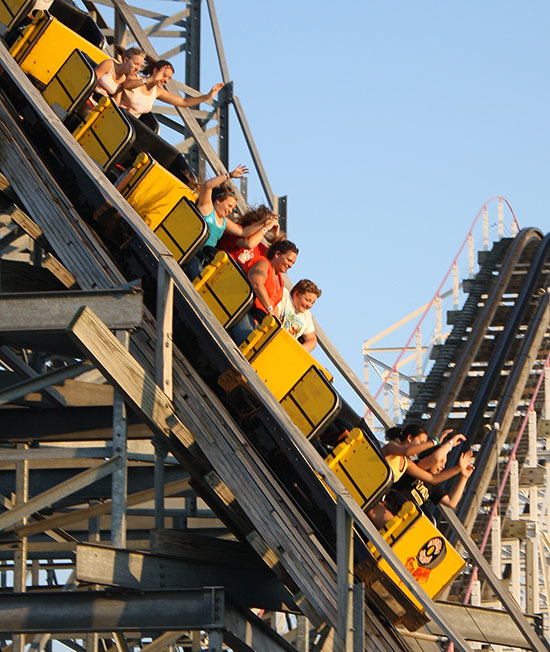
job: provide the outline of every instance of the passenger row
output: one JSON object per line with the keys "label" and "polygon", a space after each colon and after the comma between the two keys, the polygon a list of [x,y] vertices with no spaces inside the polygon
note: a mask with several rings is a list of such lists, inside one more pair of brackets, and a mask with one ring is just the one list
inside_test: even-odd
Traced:
{"label": "passenger row", "polygon": [[[465,562],[422,513],[422,506],[429,495],[455,507],[474,466],[471,454],[463,454],[456,468],[444,470],[449,449],[461,443],[462,435],[443,434],[440,440],[428,440],[425,429],[395,431],[388,445],[380,450],[364,422],[358,425],[335,420],[343,404],[332,384],[332,376],[309,354],[317,342],[310,310],[321,292],[313,282],[303,278],[288,292],[284,286],[283,274],[294,265],[299,249],[281,233],[277,216],[265,206],[250,209],[240,220],[230,218],[238,201],[229,180],[243,177],[248,171],[243,165],[198,185],[183,156],[139,119],[149,114],[155,98],[180,106],[193,106],[216,95],[221,85],[215,85],[207,95],[194,98],[175,97],[163,88],[174,72],[170,62],[149,62],[143,76],[138,75],[145,56],[136,48],[124,51],[120,59],[113,59],[46,12],[38,11],[12,42],[10,52],[91,157],[114,180],[120,193],[171,251],[209,307],[239,345],[241,351],[303,434],[313,439],[328,464],[396,550],[403,545],[400,557],[432,597],[444,588],[462,568]],[[380,558],[377,565],[422,613],[422,608]],[[458,474],[461,478],[453,490],[440,496],[432,487]],[[220,376],[217,383],[230,395],[240,383],[230,376]],[[356,569],[368,587],[374,584],[371,564]],[[12,35],[16,19],[3,19],[0,0],[0,19]],[[430,456],[423,462],[409,459],[420,452]],[[392,482],[409,475],[408,484]]]}

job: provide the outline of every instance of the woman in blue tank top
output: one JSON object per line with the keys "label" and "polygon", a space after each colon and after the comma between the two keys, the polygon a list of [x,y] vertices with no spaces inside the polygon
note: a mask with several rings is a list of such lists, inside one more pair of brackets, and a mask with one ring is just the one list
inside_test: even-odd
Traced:
{"label": "woman in blue tank top", "polygon": [[208,180],[202,185],[196,202],[196,206],[208,225],[209,233],[208,239],[195,258],[187,265],[187,272],[192,281],[201,272],[206,260],[212,259],[215,254],[210,248],[215,248],[226,229],[229,234],[245,239],[261,231],[266,233],[268,229],[263,225],[265,220],[250,224],[244,227],[229,218],[237,204],[236,194],[226,182],[232,178],[239,178],[248,173],[248,169],[242,165],[238,165],[232,172],[219,175]]}

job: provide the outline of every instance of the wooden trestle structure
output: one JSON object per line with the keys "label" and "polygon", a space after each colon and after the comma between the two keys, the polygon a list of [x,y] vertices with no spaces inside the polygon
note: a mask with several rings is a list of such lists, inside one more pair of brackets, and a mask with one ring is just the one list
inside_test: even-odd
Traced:
{"label": "wooden trestle structure", "polygon": [[[89,226],[81,219],[23,131],[7,97],[0,97],[0,168],[2,175],[0,250],[0,432],[2,451],[0,475],[0,579],[1,583],[0,632],[4,650],[51,649],[55,640],[74,650],[140,649],[146,652],[168,649],[262,652],[438,650],[440,640],[453,641],[456,650],[471,650],[467,639],[501,635],[523,649],[545,650],[529,619],[503,595],[505,611],[477,611],[454,604],[435,604],[413,579],[345,489],[271,395],[195,291],[174,258],[80,148],[1,44],[0,66],[24,98],[44,119],[43,126],[96,192],[130,224],[155,263],[158,288],[156,318],[143,306],[141,290],[123,274]],[[211,347],[227,359],[230,371],[245,380],[262,402],[271,419],[283,425],[289,447],[303,473],[323,478],[336,500],[336,559],[326,548],[320,536],[240,430],[217,397],[173,344],[172,320],[175,295],[185,301],[198,328],[208,335]],[[354,532],[370,540],[424,607],[432,629],[413,638],[391,626],[366,602],[362,585],[355,583],[352,570]],[[109,37],[120,42],[126,30],[145,50],[153,49],[133,10],[121,0],[114,1],[116,24]],[[201,156],[217,171],[224,170],[224,160],[213,149],[191,110],[179,113]],[[283,636],[274,619],[260,618],[252,607],[268,613],[292,612],[292,632]],[[391,421],[350,373],[350,382],[383,423]],[[496,593],[500,583],[485,562],[477,560]],[[321,342],[336,363],[346,369],[327,339]],[[187,2],[188,15],[196,18],[201,2]],[[465,548],[472,546],[469,537],[457,526]],[[100,15],[90,1],[87,8]]]}

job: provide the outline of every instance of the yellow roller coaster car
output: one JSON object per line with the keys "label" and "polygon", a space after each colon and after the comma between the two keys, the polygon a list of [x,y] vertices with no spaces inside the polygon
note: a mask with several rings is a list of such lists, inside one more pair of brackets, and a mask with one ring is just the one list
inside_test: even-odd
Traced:
{"label": "yellow roller coaster car", "polygon": [[3,35],[21,22],[21,21],[28,13],[34,4],[35,0],[0,0],[0,33]]}
{"label": "yellow roller coaster car", "polygon": [[[430,598],[434,598],[453,581],[466,564],[459,554],[425,515],[411,502],[406,502],[396,516],[387,522],[381,533],[392,549]],[[369,594],[377,602],[394,624],[401,623],[413,631],[427,621],[423,607],[406,587],[386,562],[378,553],[373,545],[369,543],[369,549],[375,561],[365,560],[355,568],[355,572],[364,583]]]}
{"label": "yellow roller coaster car", "polygon": [[97,64],[110,57],[107,53],[98,48],[53,17],[48,12],[37,11],[31,23],[24,28],[21,35],[10,48],[10,52],[22,69],[26,73],[42,88],[47,85],[52,78],[74,50],[78,49],[88,55],[93,62]]}
{"label": "yellow roller coaster car", "polygon": [[93,110],[89,112],[85,119],[73,132],[74,138],[99,166],[106,171],[125,152],[130,148],[135,138],[133,128],[116,104],[109,97],[103,97]]}
{"label": "yellow roller coaster car", "polygon": [[220,322],[225,328],[229,328],[240,319],[245,312],[251,307],[253,300],[253,294],[251,286],[238,265],[225,251],[219,251],[210,264],[205,267],[200,274],[193,282],[194,286]]}
{"label": "yellow roller coaster car", "polygon": [[241,351],[294,422],[306,437],[311,437],[331,421],[341,408],[340,397],[331,385],[332,376],[287,332],[273,316],[268,315],[240,346]]}
{"label": "yellow roller coaster car", "polygon": [[48,103],[63,121],[70,113],[79,109],[91,94],[96,84],[96,77],[94,69],[86,55],[80,50],[74,50],[47,84],[42,93]]}
{"label": "yellow roller coaster car", "polygon": [[367,509],[387,491],[393,482],[393,476],[390,468],[379,449],[369,441],[360,428],[353,428],[345,439],[337,445],[334,450],[324,459],[363,510]]}
{"label": "yellow roller coaster car", "polygon": [[133,166],[116,186],[129,203],[157,235],[173,254],[177,262],[181,264],[192,257],[202,246],[208,238],[208,228],[204,220],[192,203],[196,198],[196,194],[181,181],[165,169],[147,154],[142,152],[135,160]]}

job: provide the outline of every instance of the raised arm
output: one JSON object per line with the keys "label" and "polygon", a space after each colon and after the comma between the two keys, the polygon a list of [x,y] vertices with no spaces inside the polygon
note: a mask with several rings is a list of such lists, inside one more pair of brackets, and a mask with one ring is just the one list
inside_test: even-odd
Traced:
{"label": "raised arm", "polygon": [[204,182],[201,187],[196,203],[197,207],[202,215],[208,215],[213,209],[212,196],[212,192],[214,188],[230,178],[239,178],[248,173],[248,168],[243,165],[239,165],[231,172],[218,175]]}
{"label": "raised arm", "polygon": [[475,469],[474,464],[473,451],[467,451],[460,456],[458,465],[460,469],[460,476],[452,490],[441,499],[440,503],[455,509],[461,498],[468,480]]}
{"label": "raised arm", "polygon": [[392,454],[390,455],[410,456],[417,455],[420,453],[436,446],[438,444],[433,440],[429,439],[423,443],[414,443],[391,441],[384,445],[381,452],[385,455]]}
{"label": "raised arm", "polygon": [[278,216],[272,215],[244,227],[228,219],[226,229],[231,235],[240,236],[236,243],[238,247],[250,249],[256,247],[273,226],[278,225]]}
{"label": "raised arm", "polygon": [[187,108],[195,106],[205,101],[212,99],[219,91],[223,87],[224,83],[219,83],[214,85],[208,93],[197,97],[183,97],[179,95],[175,95],[163,88],[158,91],[157,98],[176,107],[183,107]]}
{"label": "raised arm", "polygon": [[423,469],[409,459],[406,471],[407,474],[428,483],[435,484],[440,484],[462,472],[458,464],[456,466],[433,475],[432,473]]}
{"label": "raised arm", "polygon": [[146,86],[147,84],[147,79],[144,77],[136,74],[132,74],[127,76],[122,85],[123,88],[127,90],[132,90],[139,87]]}

